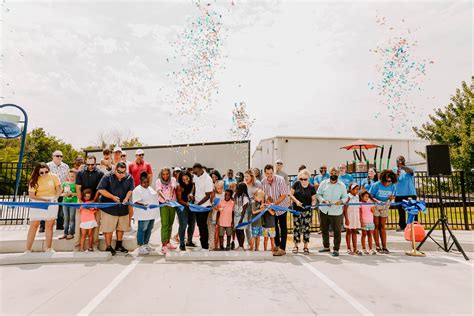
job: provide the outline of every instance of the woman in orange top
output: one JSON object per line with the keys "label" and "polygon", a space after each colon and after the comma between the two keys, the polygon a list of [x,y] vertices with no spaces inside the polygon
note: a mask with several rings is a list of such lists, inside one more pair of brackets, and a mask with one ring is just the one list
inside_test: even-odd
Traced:
{"label": "woman in orange top", "polygon": [[[31,177],[29,184],[29,197],[32,202],[56,202],[62,191],[59,177],[56,175],[51,173],[47,164],[42,162],[36,165]],[[52,205],[47,208],[49,209],[30,208],[30,225],[27,236],[26,253],[31,252],[36,233],[41,221],[45,219],[46,252],[55,252],[52,248],[53,227],[58,214],[58,205]]]}

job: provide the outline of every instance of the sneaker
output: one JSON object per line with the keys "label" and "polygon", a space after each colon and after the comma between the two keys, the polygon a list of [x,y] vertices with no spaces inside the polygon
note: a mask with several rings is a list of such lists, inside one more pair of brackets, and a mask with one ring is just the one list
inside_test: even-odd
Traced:
{"label": "sneaker", "polygon": [[175,246],[170,242],[166,245],[169,250],[175,250],[176,248],[176,246]]}
{"label": "sneaker", "polygon": [[378,253],[374,250],[372,249],[368,252],[372,255],[376,255]]}
{"label": "sneaker", "polygon": [[364,249],[363,252],[364,255],[369,255],[369,252],[368,251]]}
{"label": "sneaker", "polygon": [[128,250],[122,246],[121,246],[117,248],[115,248],[116,253],[117,252],[126,253],[128,253]]}
{"label": "sneaker", "polygon": [[111,253],[113,257],[116,253],[116,252],[111,246],[108,246],[106,249],[106,251],[111,252]]}
{"label": "sneaker", "polygon": [[185,245],[180,245],[179,248],[180,251],[186,251],[186,249]]}
{"label": "sneaker", "polygon": [[230,249],[233,250],[235,249],[235,242],[233,241],[232,240]]}
{"label": "sneaker", "polygon": [[186,243],[186,247],[196,247],[196,245],[191,241]]}
{"label": "sneaker", "polygon": [[47,253],[55,253],[55,250],[51,248],[48,248],[44,251]]}
{"label": "sneaker", "polygon": [[384,254],[388,254],[391,252],[387,249],[386,248],[382,249],[382,252],[380,252]]}
{"label": "sneaker", "polygon": [[32,251],[30,250],[26,250],[25,249],[24,254],[32,253]]}
{"label": "sneaker", "polygon": [[227,251],[231,250],[231,247],[227,246],[226,248],[225,246],[225,251]]}
{"label": "sneaker", "polygon": [[149,252],[156,251],[156,248],[152,247],[148,244],[144,245],[147,251]]}
{"label": "sneaker", "polygon": [[146,246],[143,245],[139,247],[138,252],[139,255],[148,255],[149,253],[148,248],[147,250]]}
{"label": "sneaker", "polygon": [[331,254],[331,256],[336,257],[340,256],[339,255],[339,251],[333,251]]}
{"label": "sneaker", "polygon": [[203,252],[209,252],[209,250],[207,249],[202,248],[200,251]]}
{"label": "sneaker", "polygon": [[328,248],[323,248],[318,250],[319,253],[330,252],[330,249]]}

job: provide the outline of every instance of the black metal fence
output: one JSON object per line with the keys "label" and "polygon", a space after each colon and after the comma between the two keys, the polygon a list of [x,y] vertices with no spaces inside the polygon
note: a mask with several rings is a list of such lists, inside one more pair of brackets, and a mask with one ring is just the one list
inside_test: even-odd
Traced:
{"label": "black metal fence", "polygon": [[[440,176],[440,186],[443,205],[451,228],[454,229],[469,230],[474,229],[474,173],[470,172],[455,171],[449,176]],[[428,213],[419,215],[419,221],[426,226],[430,227],[435,224],[441,214],[440,201],[438,191],[438,180],[436,176],[430,176],[425,172],[415,172],[415,185],[417,193],[417,199],[426,201],[428,209]],[[399,216],[397,208],[393,207],[390,211],[386,226],[390,229],[394,229],[398,228]],[[313,212],[311,231],[319,231],[319,220],[316,212]],[[289,225],[289,230],[293,229],[293,220],[290,214]],[[359,183],[366,177],[354,177],[355,181]],[[290,176],[290,180],[294,180],[297,176]]]}
{"label": "black metal fence", "polygon": [[[443,203],[447,216],[451,228],[469,230],[474,229],[474,173],[470,172],[456,171],[450,176],[444,176],[440,177],[440,186],[442,195]],[[430,176],[425,172],[415,172],[415,184],[418,199],[426,201],[428,208],[428,213],[420,216],[419,221],[428,227],[434,224],[440,216],[440,202],[438,194],[437,176]],[[17,164],[9,162],[0,162],[0,200],[8,201],[12,201],[15,183],[16,171]],[[14,225],[28,223],[29,213],[28,208],[8,208],[0,205],[0,225]],[[27,183],[34,167],[34,163],[26,163],[22,165],[18,201],[27,201],[28,189]],[[390,211],[387,223],[390,229],[397,228],[399,218],[397,208]],[[312,223],[312,231],[319,231],[319,223],[317,213],[314,211]],[[293,221],[290,214],[289,223],[289,229],[291,230],[293,226]],[[362,182],[362,177],[355,177],[355,181]],[[292,179],[296,176],[290,176]]]}

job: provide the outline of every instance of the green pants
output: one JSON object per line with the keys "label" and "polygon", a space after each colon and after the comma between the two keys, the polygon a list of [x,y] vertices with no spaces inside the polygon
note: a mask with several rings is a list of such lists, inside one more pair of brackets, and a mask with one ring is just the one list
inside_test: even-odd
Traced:
{"label": "green pants", "polygon": [[160,208],[161,226],[161,240],[163,244],[169,242],[171,238],[172,228],[174,222],[175,216],[175,209],[172,207],[166,206]]}

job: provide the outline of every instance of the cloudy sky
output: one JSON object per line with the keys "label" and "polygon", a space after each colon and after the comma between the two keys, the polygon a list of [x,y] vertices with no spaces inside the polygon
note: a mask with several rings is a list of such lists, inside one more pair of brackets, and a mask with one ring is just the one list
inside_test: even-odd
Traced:
{"label": "cloudy sky", "polygon": [[434,108],[443,107],[463,80],[469,80],[472,73],[472,5],[470,1],[341,2],[307,1],[213,1],[200,3],[218,16],[221,23],[219,57],[212,71],[214,88],[211,108],[202,107],[201,116],[193,115],[182,116],[180,110],[190,105],[177,103],[176,90],[183,89],[175,75],[185,66],[176,52],[183,35],[202,14],[194,1],[6,1],[2,6],[1,102],[22,105],[30,115],[30,128],[41,127],[78,147],[96,144],[99,133],[114,129],[128,131],[149,145],[176,143],[229,140],[232,126],[232,110],[236,102],[246,102],[248,115],[256,121],[250,132],[253,145],[261,139],[278,135],[379,137],[414,137],[401,127],[402,115],[390,118],[382,97],[367,84],[381,80],[378,55],[368,50],[386,45],[391,38],[408,34],[416,46],[411,48],[410,55],[417,63],[426,60],[426,74],[413,83],[419,90],[409,93],[405,100],[417,109],[411,117],[415,125],[423,123]]}

